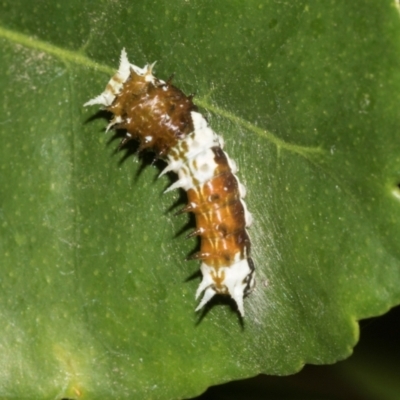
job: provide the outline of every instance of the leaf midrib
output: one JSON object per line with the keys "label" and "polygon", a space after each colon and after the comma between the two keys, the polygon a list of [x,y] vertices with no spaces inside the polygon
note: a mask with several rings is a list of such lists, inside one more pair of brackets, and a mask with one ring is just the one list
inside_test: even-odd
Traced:
{"label": "leaf midrib", "polygon": [[[41,40],[33,36],[26,35],[0,26],[0,38],[49,54],[59,59],[67,64],[71,63],[87,67],[106,74],[111,75],[115,72],[115,68],[102,64],[96,62],[91,60],[80,51],[73,51],[64,49]],[[227,110],[216,106],[208,102],[206,98],[198,97],[196,103],[207,110],[228,120],[233,123],[246,129],[261,137],[266,139],[275,145],[278,150],[284,150],[295,153],[309,160],[316,156],[327,154],[327,151],[321,147],[310,147],[289,143],[277,137],[269,131],[261,128],[246,120],[235,115]]]}

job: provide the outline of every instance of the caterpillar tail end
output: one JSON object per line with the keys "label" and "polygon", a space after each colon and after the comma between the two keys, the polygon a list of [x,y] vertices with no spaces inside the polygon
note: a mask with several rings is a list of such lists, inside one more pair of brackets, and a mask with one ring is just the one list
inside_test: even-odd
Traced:
{"label": "caterpillar tail end", "polygon": [[228,294],[232,297],[236,304],[241,317],[244,317],[244,311],[243,298],[251,291],[254,286],[254,267],[250,266],[249,259],[245,259],[243,260],[238,260],[236,263],[229,267],[221,267],[217,269],[208,265],[203,262],[201,266],[201,270],[203,275],[203,279],[198,288],[196,294],[196,299],[204,292],[203,297],[195,311],[199,310],[212,299],[214,295],[219,294],[227,295]]}
{"label": "caterpillar tail end", "polygon": [[[211,287],[208,287],[205,291],[203,296],[198,306],[196,307],[195,312],[199,311],[201,309],[210,301],[212,297],[218,293]],[[239,313],[240,313],[241,317],[244,317],[244,313],[243,298],[239,292],[237,295],[234,294],[231,296],[235,301],[237,305]],[[198,297],[196,294],[196,298]]]}

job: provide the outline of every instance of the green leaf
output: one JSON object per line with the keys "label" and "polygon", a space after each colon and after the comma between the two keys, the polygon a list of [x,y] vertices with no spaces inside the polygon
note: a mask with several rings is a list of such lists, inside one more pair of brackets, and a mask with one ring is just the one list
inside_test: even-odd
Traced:
{"label": "green leaf", "polygon": [[[400,143],[397,136],[400,126],[400,23],[397,2],[389,1],[262,1],[108,1],[35,2],[6,0],[0,3],[1,132],[0,246],[2,265],[0,285],[0,351],[1,357],[0,398],[172,399],[196,396],[210,385],[263,373],[284,375],[298,371],[305,363],[328,364],[349,356],[358,338],[357,320],[382,313],[400,302],[399,225]],[[168,177],[156,179],[162,165],[151,166],[137,157],[116,152],[117,140],[103,131],[108,121],[94,109],[83,109],[83,103],[101,92],[116,67],[122,47],[126,47],[131,62],[141,66],[157,59],[157,76],[164,79],[175,72],[175,84],[187,93],[196,92],[197,101],[215,131],[224,135],[226,152],[240,165],[239,175],[248,190],[247,203],[256,220],[250,232],[257,271],[257,289],[245,302],[246,317],[242,322],[230,301],[216,301],[202,314],[195,314],[198,263],[183,260],[197,245],[179,234],[192,219],[173,216],[176,206],[185,202],[182,192],[162,194],[171,181]]]}

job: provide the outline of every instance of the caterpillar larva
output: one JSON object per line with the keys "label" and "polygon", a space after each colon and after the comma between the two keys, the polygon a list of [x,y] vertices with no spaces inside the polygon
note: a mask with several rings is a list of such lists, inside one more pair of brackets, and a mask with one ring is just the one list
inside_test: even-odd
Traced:
{"label": "caterpillar larva", "polygon": [[196,292],[196,299],[204,292],[196,311],[202,308],[215,294],[230,295],[235,301],[242,316],[244,315],[243,298],[251,292],[255,284],[254,265],[250,255],[250,240],[246,230],[251,224],[252,218],[243,200],[245,189],[236,176],[237,169],[235,164],[223,150],[223,140],[209,126],[192,101],[192,96],[187,96],[168,81],[160,80],[153,75],[153,64],[141,68],[129,63],[125,49],[122,49],[119,70],[111,79],[102,94],[87,102],[85,106],[99,104],[114,115],[106,130],[115,127],[126,130],[126,136],[122,141],[122,145],[133,139],[140,141],[140,149],[151,149],[168,164],[161,174],[172,171],[178,175],[178,179],[168,190],[182,188],[187,192],[188,204],[182,211],[195,213],[196,229],[190,236],[201,236],[201,249],[192,258],[201,260],[202,281]]}

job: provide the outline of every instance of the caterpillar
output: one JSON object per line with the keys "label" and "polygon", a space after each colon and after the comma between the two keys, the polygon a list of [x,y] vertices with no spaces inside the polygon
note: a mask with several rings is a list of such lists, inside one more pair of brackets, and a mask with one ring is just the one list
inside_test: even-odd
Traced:
{"label": "caterpillar", "polygon": [[243,200],[246,191],[236,176],[237,168],[235,163],[223,150],[223,139],[212,130],[192,100],[193,96],[187,96],[171,83],[172,78],[166,81],[160,80],[153,75],[154,63],[141,68],[129,62],[124,48],[121,53],[119,69],[108,83],[103,93],[85,103],[84,106],[99,105],[114,115],[106,129],[116,128],[126,130],[126,136],[122,139],[120,147],[133,139],[139,141],[139,150],[150,149],[160,158],[166,161],[167,165],[159,176],[171,171],[178,175],[178,180],[169,187],[166,191],[182,188],[187,192],[188,204],[180,211],[195,213],[196,229],[189,236],[200,236],[200,251],[189,258],[201,260],[202,280],[196,292],[196,300],[205,292],[195,311],[200,310],[215,294],[230,295],[236,302],[240,315],[244,316],[243,298],[251,292],[255,285],[255,267],[250,255],[250,240],[246,229],[252,224],[252,218]]}

